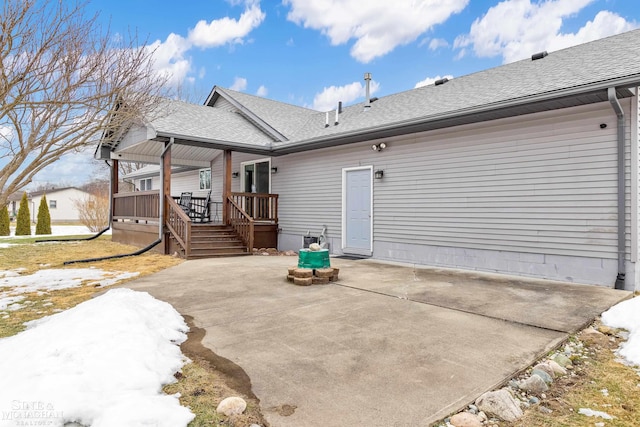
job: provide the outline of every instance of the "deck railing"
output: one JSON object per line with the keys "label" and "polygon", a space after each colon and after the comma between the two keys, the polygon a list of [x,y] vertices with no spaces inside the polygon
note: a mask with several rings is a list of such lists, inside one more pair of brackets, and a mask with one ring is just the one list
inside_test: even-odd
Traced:
{"label": "deck railing", "polygon": [[253,250],[254,234],[254,219],[245,212],[243,208],[230,196],[228,206],[229,211],[228,220],[228,226],[229,224],[247,247],[250,254]]}
{"label": "deck railing", "polygon": [[180,246],[183,250],[186,258],[190,257],[191,247],[191,232],[192,222],[190,218],[171,196],[167,195],[166,198],[168,206],[167,219],[167,227]]}
{"label": "deck railing", "polygon": [[113,209],[113,219],[118,220],[123,219],[141,221],[157,221],[159,218],[159,190],[152,190],[150,191],[145,191],[122,193],[114,194],[113,199],[114,204]]}
{"label": "deck railing", "polygon": [[231,193],[230,198],[236,205],[256,221],[268,221],[274,223],[278,223],[278,194],[241,193]]}

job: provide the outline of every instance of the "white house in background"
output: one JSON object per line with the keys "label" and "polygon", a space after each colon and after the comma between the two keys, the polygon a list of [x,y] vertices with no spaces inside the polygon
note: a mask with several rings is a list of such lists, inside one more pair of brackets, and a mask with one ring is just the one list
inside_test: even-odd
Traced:
{"label": "white house in background", "polygon": [[[640,143],[639,139],[640,29],[558,51],[535,53],[528,59],[407,91],[376,98],[330,112],[319,112],[215,86],[204,106],[162,99],[158,114],[105,137],[96,151],[96,158],[112,160],[114,169],[120,161],[160,164],[160,176],[138,177],[139,183],[158,193],[136,201],[149,204],[143,215],[133,212],[134,196],[120,194],[113,211],[120,222],[114,224],[114,239],[138,233],[140,218],[161,218],[159,233],[166,253],[173,250],[169,240],[179,241],[188,257],[190,221],[181,219],[167,192],[174,196],[196,183],[200,169],[211,170],[212,196],[223,204],[223,222],[241,232],[250,252],[253,243],[246,232],[264,218],[273,222],[279,249],[298,249],[308,229],[317,235],[324,227],[331,252],[418,264],[473,269],[640,290]],[[258,202],[273,210],[252,215]],[[173,172],[175,167],[192,167],[192,171]],[[157,208],[159,199],[165,203],[164,210]]]}
{"label": "white house in background", "polygon": [[[52,223],[67,222],[75,222],[80,220],[78,211],[74,205],[74,201],[83,199],[90,196],[90,194],[75,187],[65,187],[27,193],[31,218],[34,223],[37,222],[37,216],[42,197],[46,195],[49,210]],[[10,196],[9,201],[9,213],[12,218],[16,217],[18,211],[22,193]]]}

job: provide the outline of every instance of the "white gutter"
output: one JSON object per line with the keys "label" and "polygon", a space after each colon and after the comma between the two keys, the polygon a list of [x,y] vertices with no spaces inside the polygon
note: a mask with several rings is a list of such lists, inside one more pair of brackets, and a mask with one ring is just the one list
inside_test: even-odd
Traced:
{"label": "white gutter", "polygon": [[625,220],[626,216],[625,171],[625,117],[624,112],[617,98],[615,87],[608,87],[608,97],[613,109],[617,116],[617,158],[618,186],[617,190],[618,196],[618,205],[617,209],[618,215],[618,272],[615,284],[615,289],[625,289],[625,276],[626,272],[625,267]]}

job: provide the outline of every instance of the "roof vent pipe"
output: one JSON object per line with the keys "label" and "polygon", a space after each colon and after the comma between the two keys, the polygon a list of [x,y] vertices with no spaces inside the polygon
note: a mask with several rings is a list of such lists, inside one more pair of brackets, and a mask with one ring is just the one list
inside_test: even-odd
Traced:
{"label": "roof vent pipe", "polygon": [[338,111],[341,115],[343,110],[342,107],[342,101],[339,101],[338,104]]}
{"label": "roof vent pipe", "polygon": [[437,86],[441,85],[449,81],[450,80],[446,77],[439,79],[434,82],[434,85]]}
{"label": "roof vent pipe", "polygon": [[364,73],[365,87],[366,91],[365,96],[365,100],[364,111],[368,111],[371,107],[370,102],[370,89],[371,73],[366,72],[368,73]]}
{"label": "roof vent pipe", "polygon": [[543,52],[536,53],[531,56],[531,60],[533,61],[541,59],[547,56],[548,55],[547,51],[541,51]]}

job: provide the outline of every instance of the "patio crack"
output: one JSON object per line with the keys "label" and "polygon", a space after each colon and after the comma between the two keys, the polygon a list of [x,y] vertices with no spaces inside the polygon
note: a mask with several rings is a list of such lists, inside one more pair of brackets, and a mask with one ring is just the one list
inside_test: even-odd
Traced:
{"label": "patio crack", "polygon": [[427,302],[426,301],[416,300],[408,297],[396,295],[374,290],[360,288],[343,284],[334,281],[334,285],[355,290],[379,295],[396,299],[409,301],[415,303],[427,305],[455,311],[463,313],[470,314],[522,326],[533,327],[542,330],[565,334],[569,333],[568,331],[552,328],[505,318],[503,317],[493,316],[476,312],[471,310],[467,310],[446,305]]}

